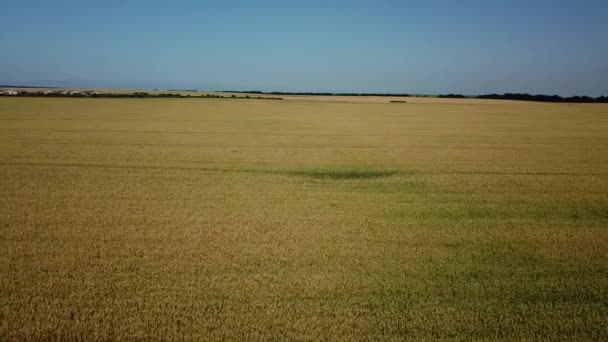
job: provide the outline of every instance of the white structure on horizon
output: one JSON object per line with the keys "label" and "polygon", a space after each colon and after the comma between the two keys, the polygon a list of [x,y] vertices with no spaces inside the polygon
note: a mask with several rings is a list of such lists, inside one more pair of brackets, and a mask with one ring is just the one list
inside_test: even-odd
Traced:
{"label": "white structure on horizon", "polygon": [[10,89],[8,90],[4,90],[0,91],[0,95],[4,95],[13,96],[18,95],[18,91]]}

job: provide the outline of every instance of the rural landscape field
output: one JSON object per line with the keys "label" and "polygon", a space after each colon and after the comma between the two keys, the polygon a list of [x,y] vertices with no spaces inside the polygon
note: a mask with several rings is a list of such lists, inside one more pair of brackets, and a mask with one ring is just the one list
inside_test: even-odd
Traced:
{"label": "rural landscape field", "polygon": [[494,100],[407,98],[407,103],[391,103],[389,98],[289,96],[282,101],[235,99],[0,98],[0,340],[274,340],[479,339],[608,340],[608,104],[557,104]]}

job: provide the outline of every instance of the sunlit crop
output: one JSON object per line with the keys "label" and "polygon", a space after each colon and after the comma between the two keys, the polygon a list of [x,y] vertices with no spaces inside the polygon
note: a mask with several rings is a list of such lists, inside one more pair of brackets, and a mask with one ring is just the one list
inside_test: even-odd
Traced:
{"label": "sunlit crop", "polygon": [[205,340],[482,339],[607,340],[608,327],[608,106],[418,98],[396,105],[383,98],[293,98],[282,101],[213,99],[84,99],[0,98],[0,340]]}

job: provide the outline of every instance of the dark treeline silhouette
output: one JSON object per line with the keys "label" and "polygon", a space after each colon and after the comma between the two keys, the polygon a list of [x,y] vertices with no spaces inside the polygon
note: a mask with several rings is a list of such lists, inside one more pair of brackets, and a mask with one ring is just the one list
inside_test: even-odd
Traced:
{"label": "dark treeline silhouette", "polygon": [[[546,102],[569,103],[608,103],[608,96],[597,97],[597,98],[586,96],[563,97],[556,95],[551,96],[547,95],[536,95],[513,93],[507,93],[505,94],[493,94],[474,96],[468,96],[461,94],[444,94],[436,95],[437,98],[447,98],[462,99],[467,98],[488,99],[511,100],[525,101]],[[293,95],[322,96],[372,96],[395,97],[434,97],[430,95],[400,94],[388,93],[335,93],[313,92],[267,92],[255,91],[225,91],[232,93],[266,94],[269,95],[284,95],[282,96]]]}
{"label": "dark treeline silhouette", "polygon": [[563,97],[556,95],[551,96],[547,95],[536,95],[513,93],[507,93],[502,95],[498,94],[480,95],[476,98],[483,99],[513,100],[526,101],[547,102],[570,103],[608,103],[608,96],[603,96],[595,98],[587,96],[583,96]]}
{"label": "dark treeline silhouette", "polygon": [[410,97],[415,95],[405,94],[383,93],[341,93],[319,92],[280,92],[276,91],[272,92],[256,91],[258,90],[248,91],[243,91],[227,90],[222,92],[232,93],[253,94],[276,95],[282,95],[286,96],[291,95],[319,96],[371,96],[394,97]]}
{"label": "dark treeline silhouette", "polygon": [[460,94],[448,94],[446,95],[439,95],[436,97],[441,98],[468,98],[464,95]]}

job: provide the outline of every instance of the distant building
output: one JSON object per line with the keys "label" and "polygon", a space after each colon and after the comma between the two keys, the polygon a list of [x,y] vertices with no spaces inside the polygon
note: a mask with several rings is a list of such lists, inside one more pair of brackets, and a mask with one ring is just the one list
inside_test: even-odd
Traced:
{"label": "distant building", "polygon": [[15,96],[19,94],[18,91],[10,89],[8,90],[4,90],[0,91],[0,95],[13,96]]}

